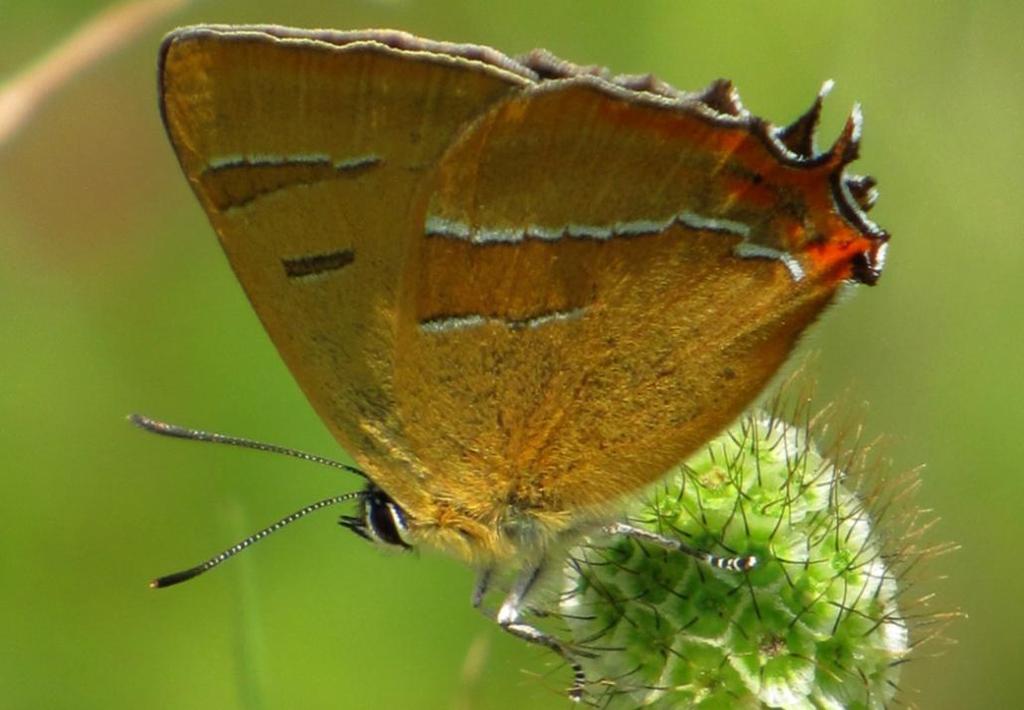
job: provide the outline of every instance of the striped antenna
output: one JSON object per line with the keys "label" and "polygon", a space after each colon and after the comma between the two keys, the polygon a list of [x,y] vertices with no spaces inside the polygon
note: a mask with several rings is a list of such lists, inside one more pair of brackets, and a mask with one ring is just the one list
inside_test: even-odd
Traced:
{"label": "striped antenna", "polygon": [[185,570],[160,577],[150,582],[150,588],[162,588],[174,585],[191,579],[219,565],[253,544],[297,520],[319,509],[354,499],[362,498],[365,494],[362,490],[324,499],[308,505],[284,517],[265,528],[249,536],[200,564]]}
{"label": "striped antenna", "polygon": [[284,455],[346,471],[367,479],[366,474],[358,468],[330,459],[298,450],[243,438],[184,427],[153,419],[142,414],[132,414],[127,417],[135,425],[149,432],[169,437],[228,445]]}

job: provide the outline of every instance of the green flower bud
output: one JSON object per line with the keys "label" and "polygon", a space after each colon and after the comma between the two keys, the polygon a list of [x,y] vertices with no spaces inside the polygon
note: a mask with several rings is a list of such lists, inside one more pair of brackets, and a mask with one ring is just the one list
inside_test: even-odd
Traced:
{"label": "green flower bud", "polygon": [[818,451],[805,430],[764,414],[744,419],[672,473],[648,497],[629,511],[629,522],[700,550],[724,556],[756,555],[758,566],[744,573],[714,568],[689,556],[623,536],[592,538],[571,551],[560,608],[576,647],[594,656],[580,659],[592,684],[591,695],[612,707],[707,708],[783,707],[788,708],[884,708],[896,692],[900,666],[910,648],[893,565],[904,561],[888,554],[874,526],[873,512],[879,509],[877,494],[861,499],[851,486],[864,480],[860,455],[844,457],[845,471]]}

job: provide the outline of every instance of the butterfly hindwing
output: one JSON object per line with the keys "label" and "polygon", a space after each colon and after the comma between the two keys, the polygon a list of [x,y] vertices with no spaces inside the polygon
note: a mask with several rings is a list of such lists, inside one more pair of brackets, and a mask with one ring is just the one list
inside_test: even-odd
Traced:
{"label": "butterfly hindwing", "polygon": [[[817,204],[831,197],[820,166],[786,166],[747,124],[716,126],[699,105],[631,95],[601,80],[586,77],[542,84],[507,97],[463,132],[446,152],[420,198],[423,229],[418,253],[406,271],[395,374],[397,403],[407,436],[432,472],[436,496],[458,488],[462,497],[503,496],[541,509],[566,511],[613,501],[655,479],[732,421],[774,374],[801,333],[831,299],[839,281],[821,276],[800,252],[803,242],[786,242],[779,236],[805,230],[807,240],[844,236],[814,232]],[[757,259],[744,254],[745,244],[764,247]],[[765,210],[766,202],[787,208]]]}

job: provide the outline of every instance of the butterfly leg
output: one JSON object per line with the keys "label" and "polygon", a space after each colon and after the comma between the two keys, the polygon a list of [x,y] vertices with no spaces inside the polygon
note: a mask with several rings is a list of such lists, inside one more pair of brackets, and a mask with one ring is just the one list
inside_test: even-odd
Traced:
{"label": "butterfly leg", "polygon": [[[569,698],[577,703],[583,696],[586,680],[582,666],[575,660],[572,653],[560,640],[521,620],[524,603],[535,586],[543,570],[543,564],[532,564],[520,573],[493,619],[505,631],[527,642],[545,647],[559,655],[571,667],[573,674],[573,682],[569,689]],[[489,587],[494,570],[489,568],[483,571],[478,578],[472,599],[473,606],[479,608]]]}
{"label": "butterfly leg", "polygon": [[480,609],[484,598],[489,588],[495,570],[492,566],[481,571],[477,578],[471,600],[472,606],[476,609]]}
{"label": "butterfly leg", "polygon": [[727,557],[715,555],[692,547],[676,539],[672,538],[624,523],[615,523],[604,528],[606,532],[613,535],[624,535],[640,541],[657,545],[671,551],[680,552],[699,560],[713,567],[739,572],[748,571],[757,565],[758,561],[756,556],[747,556]]}

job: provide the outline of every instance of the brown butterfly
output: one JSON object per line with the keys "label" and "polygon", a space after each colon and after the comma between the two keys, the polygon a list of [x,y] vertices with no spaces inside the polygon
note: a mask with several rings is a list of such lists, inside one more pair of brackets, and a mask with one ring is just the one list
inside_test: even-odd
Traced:
{"label": "brown butterfly", "polygon": [[[355,499],[361,510],[341,522],[364,537],[402,547],[424,544],[451,552],[481,570],[474,600],[479,605],[496,571],[519,570],[495,618],[508,632],[555,650],[572,663],[573,650],[522,620],[522,610],[544,568],[565,544],[614,520],[625,497],[648,486],[732,421],[776,373],[802,334],[847,282],[875,283],[881,269],[887,235],[864,216],[874,199],[873,180],[843,172],[859,151],[860,115],[856,108],[834,146],[818,153],[812,140],[827,85],[809,111],[787,127],[775,127],[745,111],[730,83],[721,80],[700,93],[681,92],[649,76],[613,76],[601,68],[576,66],[539,50],[514,60],[486,47],[429,41],[396,31],[329,32],[266,26],[198,26],[175,30],[162,44],[159,80],[162,113],[174,150],[259,318],[307,397],[342,446],[358,460],[367,488],[310,505],[193,569],[158,579],[153,586],[168,586],[202,573],[268,533],[322,506]],[[135,422],[158,433],[273,450],[343,467],[308,454],[135,417]],[[620,523],[611,528],[741,571],[755,563],[750,557],[721,558]],[[572,697],[580,698],[585,680],[576,663]]]}

